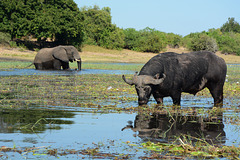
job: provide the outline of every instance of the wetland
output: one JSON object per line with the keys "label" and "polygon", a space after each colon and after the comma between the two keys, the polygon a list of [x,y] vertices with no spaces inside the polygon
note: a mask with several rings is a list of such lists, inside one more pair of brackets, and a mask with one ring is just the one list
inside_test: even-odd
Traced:
{"label": "wetland", "polygon": [[0,76],[1,80],[0,87],[0,159],[85,159],[183,159],[215,158],[224,159],[239,159],[240,151],[240,83],[240,64],[228,64],[227,79],[224,88],[224,103],[222,108],[213,107],[213,101],[209,91],[205,89],[194,96],[187,94],[182,94],[182,106],[173,106],[170,98],[164,98],[164,105],[157,105],[153,98],[147,106],[138,106],[135,88],[125,84],[121,77],[122,73],[129,76],[141,68],[144,64],[130,63],[83,63],[83,70],[79,72],[74,70],[68,71],[36,71],[33,67],[25,68],[30,62],[19,61],[9,62],[0,60]]}

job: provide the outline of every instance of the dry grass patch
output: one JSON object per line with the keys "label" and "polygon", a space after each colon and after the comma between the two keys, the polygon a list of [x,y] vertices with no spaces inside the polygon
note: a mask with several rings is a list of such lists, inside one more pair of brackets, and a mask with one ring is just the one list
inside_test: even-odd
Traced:
{"label": "dry grass patch", "polygon": [[[96,46],[93,46],[87,45],[82,48],[82,52],[80,54],[82,58],[83,61],[88,62],[116,62],[137,63],[145,63],[154,56],[157,54],[151,53],[147,53],[137,52],[129,50],[124,49],[122,50],[111,50]],[[25,50],[21,48],[10,48],[0,47],[0,58],[11,58],[16,59],[33,61],[34,58],[37,52],[33,51]],[[240,63],[240,56],[230,55],[226,55],[222,54],[219,52],[215,53],[224,59],[225,59],[226,63]],[[182,47],[176,49],[168,47],[165,52],[187,53],[189,51]]]}

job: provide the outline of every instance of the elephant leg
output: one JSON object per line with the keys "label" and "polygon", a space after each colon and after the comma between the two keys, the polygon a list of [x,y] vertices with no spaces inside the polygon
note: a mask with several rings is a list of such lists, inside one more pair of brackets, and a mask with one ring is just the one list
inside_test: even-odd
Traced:
{"label": "elephant leg", "polygon": [[67,70],[70,69],[69,64],[70,63],[62,62],[62,66],[63,70]]}
{"label": "elephant leg", "polygon": [[53,69],[57,70],[61,70],[61,66],[62,66],[61,62],[58,60],[54,60],[53,63]]}
{"label": "elephant leg", "polygon": [[34,63],[35,69],[40,70],[44,69],[43,68],[41,63]]}

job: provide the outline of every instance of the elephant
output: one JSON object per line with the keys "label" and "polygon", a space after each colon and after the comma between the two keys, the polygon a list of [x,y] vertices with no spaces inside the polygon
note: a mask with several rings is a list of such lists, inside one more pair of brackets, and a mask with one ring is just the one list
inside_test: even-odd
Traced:
{"label": "elephant", "polygon": [[36,55],[33,64],[34,64],[36,69],[39,70],[61,70],[61,69],[65,70],[69,70],[69,62],[77,61],[78,66],[78,70],[81,70],[81,59],[78,50],[73,46],[56,46],[58,47],[50,48],[42,48]]}

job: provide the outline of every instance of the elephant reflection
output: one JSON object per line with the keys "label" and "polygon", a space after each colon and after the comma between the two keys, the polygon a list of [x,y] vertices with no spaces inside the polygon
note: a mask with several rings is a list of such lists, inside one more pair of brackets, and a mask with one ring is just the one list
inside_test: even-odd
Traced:
{"label": "elephant reflection", "polygon": [[203,137],[207,140],[220,141],[216,138],[223,138],[222,143],[225,136],[224,128],[224,124],[222,122],[222,115],[220,116],[209,118],[204,118],[199,116],[193,115],[186,116],[178,115],[173,115],[169,116],[168,114],[162,114],[144,115],[140,114],[136,116],[133,127],[132,123],[134,122],[129,121],[127,126],[122,129],[122,131],[129,128],[136,132],[138,130],[138,136],[143,139],[148,139],[150,138],[159,139],[162,141],[167,141],[173,139],[177,136],[184,135],[191,135],[192,137],[203,138]]}

